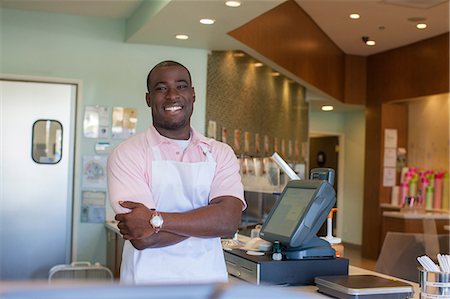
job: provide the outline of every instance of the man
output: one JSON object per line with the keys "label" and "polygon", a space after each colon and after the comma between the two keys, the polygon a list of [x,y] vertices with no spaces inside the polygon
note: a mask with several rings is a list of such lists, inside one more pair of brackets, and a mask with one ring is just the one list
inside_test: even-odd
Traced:
{"label": "man", "polygon": [[108,159],[108,176],[109,198],[116,215],[120,231],[126,241],[123,250],[121,270],[121,281],[127,283],[154,283],[227,282],[227,274],[220,240],[221,236],[232,236],[237,230],[242,211],[246,206],[236,157],[228,145],[206,138],[195,131],[190,125],[195,95],[188,69],[175,61],[163,61],[155,66],[148,74],[146,101],[152,112],[153,124],[147,131],[130,138],[115,148]]}

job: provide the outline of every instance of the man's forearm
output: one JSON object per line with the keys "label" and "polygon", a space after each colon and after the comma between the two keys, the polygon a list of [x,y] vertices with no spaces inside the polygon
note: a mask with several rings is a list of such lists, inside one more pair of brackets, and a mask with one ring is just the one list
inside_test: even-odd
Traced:
{"label": "man's forearm", "polygon": [[164,223],[162,227],[162,231],[169,232],[182,236],[203,237],[232,237],[238,228],[240,222],[242,209],[242,203],[239,199],[232,197],[220,197],[211,201],[210,205],[187,212],[181,213],[162,213],[164,219]]}
{"label": "man's forearm", "polygon": [[161,247],[176,243],[182,241],[181,237],[228,237],[234,235],[240,222],[243,203],[237,198],[228,196],[224,196],[213,199],[208,206],[181,213],[171,213],[161,212],[164,221],[159,233],[171,233],[172,235],[161,234],[158,238],[152,239],[154,235],[157,235],[149,222],[153,212],[142,204],[134,202],[122,202],[120,206],[131,209],[130,213],[117,214],[115,219],[119,221],[118,227],[122,235],[125,240],[133,240],[136,248]]}
{"label": "man's forearm", "polygon": [[135,239],[129,240],[136,249],[141,250],[148,248],[157,248],[169,246],[180,242],[188,238],[188,237],[178,235],[171,233],[162,231],[158,233],[145,238],[139,239]]}

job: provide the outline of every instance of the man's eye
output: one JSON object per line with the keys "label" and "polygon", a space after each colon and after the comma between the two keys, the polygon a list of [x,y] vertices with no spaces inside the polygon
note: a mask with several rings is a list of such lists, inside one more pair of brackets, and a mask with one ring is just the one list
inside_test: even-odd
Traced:
{"label": "man's eye", "polygon": [[155,91],[160,92],[167,90],[167,88],[163,86],[159,86],[155,88]]}

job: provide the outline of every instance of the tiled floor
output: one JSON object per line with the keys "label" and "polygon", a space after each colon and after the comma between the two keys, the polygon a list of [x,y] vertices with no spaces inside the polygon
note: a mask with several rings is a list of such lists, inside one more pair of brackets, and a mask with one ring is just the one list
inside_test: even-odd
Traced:
{"label": "tiled floor", "polygon": [[350,265],[358,267],[365,269],[374,271],[375,269],[376,264],[376,260],[366,259],[368,258],[363,258],[361,255],[361,247],[356,245],[350,244],[344,244],[344,257],[348,259],[349,259],[349,261]]}

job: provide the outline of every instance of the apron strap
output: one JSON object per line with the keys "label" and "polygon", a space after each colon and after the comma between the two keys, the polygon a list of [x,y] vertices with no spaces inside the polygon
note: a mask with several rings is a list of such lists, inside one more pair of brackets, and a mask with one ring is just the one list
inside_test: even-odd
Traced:
{"label": "apron strap", "polygon": [[209,162],[213,161],[214,163],[215,161],[210,150],[207,148],[205,144],[199,144],[199,146],[200,146],[202,150],[204,155],[206,156],[206,160]]}

